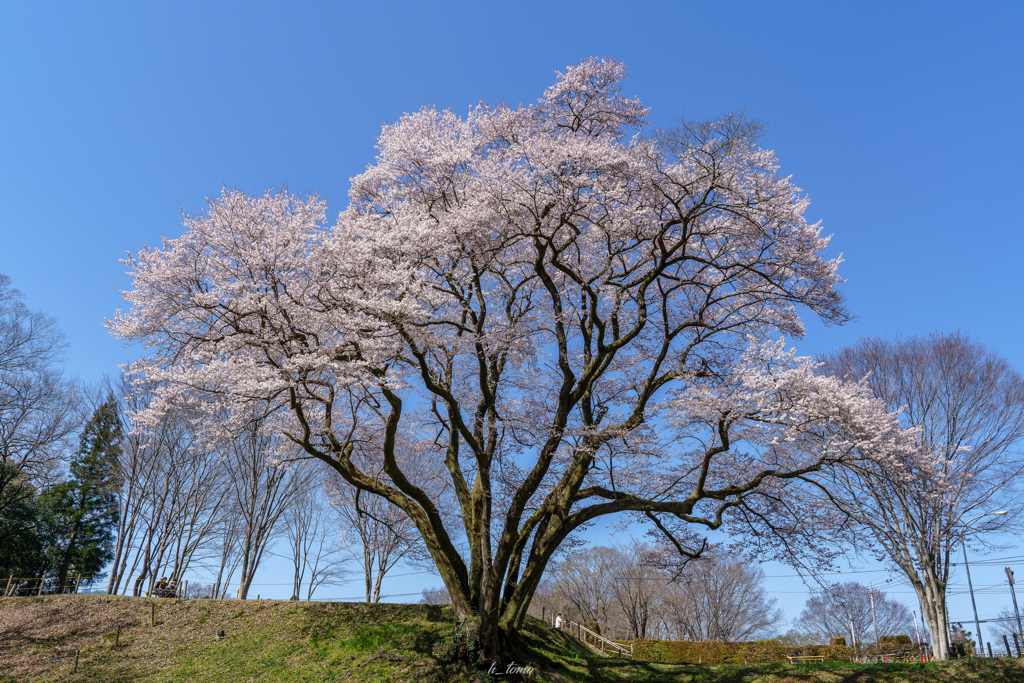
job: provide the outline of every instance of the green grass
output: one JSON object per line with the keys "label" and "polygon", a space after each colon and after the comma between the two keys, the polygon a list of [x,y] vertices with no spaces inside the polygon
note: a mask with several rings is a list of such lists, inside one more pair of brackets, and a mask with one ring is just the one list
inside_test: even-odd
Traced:
{"label": "green grass", "polygon": [[[194,681],[225,683],[239,681],[325,682],[356,681],[434,683],[511,680],[509,676],[496,677],[438,660],[452,640],[453,610],[419,605],[381,605],[302,603],[271,601],[221,602],[201,600],[179,602],[85,595],[0,599],[0,683],[67,681],[128,683]],[[499,673],[512,663],[534,669],[532,680],[553,682],[646,683],[864,683],[905,681],[917,683],[1024,682],[1024,666],[1016,660],[968,661],[931,664],[858,665],[845,663],[698,666],[641,662],[603,656],[541,622],[530,620],[515,655],[494,665]],[[150,604],[156,604],[156,625],[151,624]],[[79,653],[78,672],[73,674],[75,652]],[[225,639],[214,639],[216,630],[225,630]],[[113,647],[120,626],[119,647]]]}

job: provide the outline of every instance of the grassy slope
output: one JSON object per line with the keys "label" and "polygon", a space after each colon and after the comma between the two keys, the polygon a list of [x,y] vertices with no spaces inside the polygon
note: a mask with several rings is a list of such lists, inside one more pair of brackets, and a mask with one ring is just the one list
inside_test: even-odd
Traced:
{"label": "grassy slope", "polygon": [[[45,596],[41,598],[0,598],[0,681],[92,681],[141,683],[145,681],[292,681],[471,682],[479,675],[439,664],[431,654],[451,640],[452,610],[418,605],[379,605],[266,602],[163,601],[101,596]],[[771,665],[707,667],[636,662],[603,657],[543,623],[532,621],[525,635],[526,651],[516,662],[536,668],[535,680],[555,681],[757,683],[809,681],[861,683],[880,681],[909,681],[925,683],[1024,682],[1024,664],[1015,660],[946,663],[942,665]],[[117,625],[121,626],[120,647],[113,647]],[[80,650],[78,672],[73,675],[74,656]],[[156,605],[156,626],[151,626],[151,606]],[[227,636],[218,642],[213,634],[222,628]],[[508,662],[497,665],[500,672]]]}

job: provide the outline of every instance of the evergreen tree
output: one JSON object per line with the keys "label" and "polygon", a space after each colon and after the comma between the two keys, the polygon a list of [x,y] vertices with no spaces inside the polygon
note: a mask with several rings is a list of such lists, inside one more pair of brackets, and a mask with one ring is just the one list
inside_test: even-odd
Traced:
{"label": "evergreen tree", "polygon": [[19,578],[39,577],[45,569],[46,548],[53,543],[54,530],[53,519],[48,507],[37,497],[34,489],[25,479],[20,469],[9,463],[0,462],[0,576],[12,575]]}
{"label": "evergreen tree", "polygon": [[118,465],[122,441],[122,425],[116,400],[111,394],[104,403],[98,407],[82,432],[78,450],[70,464],[70,477],[68,481],[54,488],[44,496],[60,530],[58,540],[47,552],[50,569],[58,571],[58,587],[66,586],[68,574],[73,568],[76,573],[89,576],[97,574],[112,557],[113,533],[118,520],[118,506],[116,497],[120,475]]}

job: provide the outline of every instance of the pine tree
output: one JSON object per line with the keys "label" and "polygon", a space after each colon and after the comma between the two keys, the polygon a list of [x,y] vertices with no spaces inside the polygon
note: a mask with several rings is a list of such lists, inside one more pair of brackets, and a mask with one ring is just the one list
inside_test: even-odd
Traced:
{"label": "pine tree", "polygon": [[58,587],[65,587],[70,569],[82,575],[95,575],[112,557],[113,532],[118,520],[117,493],[120,475],[118,465],[123,433],[117,401],[110,395],[104,403],[98,407],[82,432],[78,450],[70,464],[70,477],[68,481],[54,488],[47,496],[51,509],[61,531],[59,541],[50,551],[51,567],[58,567]]}
{"label": "pine tree", "polygon": [[42,503],[35,490],[27,481],[18,468],[9,463],[0,462],[0,576],[12,575],[19,578],[38,577],[45,569],[45,551],[48,545],[52,544],[53,526],[48,507]]}

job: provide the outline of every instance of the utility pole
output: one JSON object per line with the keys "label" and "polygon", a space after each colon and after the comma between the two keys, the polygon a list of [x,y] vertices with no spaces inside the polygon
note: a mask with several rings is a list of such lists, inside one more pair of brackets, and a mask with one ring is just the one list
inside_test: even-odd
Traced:
{"label": "utility pole", "polygon": [[852,612],[845,600],[837,599],[837,601],[841,608],[846,611],[849,623],[851,638],[851,646],[855,655],[859,654],[857,643],[856,631],[855,630]]}
{"label": "utility pole", "polygon": [[969,586],[969,590],[976,624],[977,651],[984,653],[984,642],[982,636],[979,618],[978,616],[972,582],[970,574],[965,541],[965,537],[961,537],[965,563],[965,568]]}
{"label": "utility pole", "polygon": [[873,594],[873,587],[871,583],[869,583],[869,595],[872,613],[872,617],[876,642],[876,655],[881,655],[880,640],[878,634],[877,624]]}
{"label": "utility pole", "polygon": [[1024,638],[1024,629],[1021,625],[1021,620],[1016,598],[1014,584],[1015,586],[1014,573],[1008,566],[1003,568],[1007,575],[1014,607],[1018,629],[1018,633]]}

